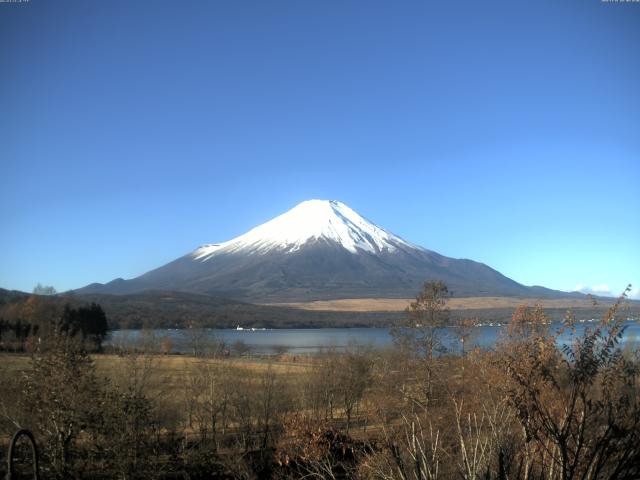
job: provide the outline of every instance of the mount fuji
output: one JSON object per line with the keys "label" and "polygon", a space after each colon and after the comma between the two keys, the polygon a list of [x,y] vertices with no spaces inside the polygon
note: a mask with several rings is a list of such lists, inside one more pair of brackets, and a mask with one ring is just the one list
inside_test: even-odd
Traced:
{"label": "mount fuji", "polygon": [[541,287],[527,287],[512,280],[486,265],[471,260],[449,258],[407,241],[367,220],[343,203],[337,201],[309,200],[299,204],[287,212],[227,242],[204,245],[165,265],[130,280],[117,279],[105,284],[92,284],[80,289],[78,293],[129,294],[152,290],[172,290],[226,297],[254,302],[294,302],[351,298],[408,298],[414,296],[426,280],[443,280],[455,296],[567,297],[571,295]]}

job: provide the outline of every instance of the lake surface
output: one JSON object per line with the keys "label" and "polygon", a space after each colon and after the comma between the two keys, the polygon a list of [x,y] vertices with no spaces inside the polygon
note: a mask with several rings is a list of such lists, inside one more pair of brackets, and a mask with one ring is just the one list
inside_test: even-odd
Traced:
{"label": "lake surface", "polygon": [[[172,352],[191,353],[195,347],[200,350],[209,348],[221,341],[230,346],[239,341],[246,345],[252,354],[270,354],[286,352],[294,354],[318,353],[329,348],[344,349],[353,344],[382,348],[392,346],[393,340],[388,328],[323,328],[319,329],[282,329],[260,330],[212,329],[190,330],[163,329],[147,330],[118,330],[111,332],[106,344],[115,347],[147,344],[156,348],[164,341],[169,341]],[[465,346],[467,350],[476,346],[485,349],[491,349],[505,334],[506,325],[496,324],[487,324],[473,328]],[[640,343],[640,322],[633,320],[624,322],[626,329],[621,343],[637,347]],[[443,345],[452,353],[461,352],[462,345],[457,334],[453,328],[445,328],[440,331]],[[582,334],[585,328],[594,328],[598,322],[585,322],[576,324],[576,334]],[[566,332],[559,340],[559,345],[571,342],[571,335]]]}

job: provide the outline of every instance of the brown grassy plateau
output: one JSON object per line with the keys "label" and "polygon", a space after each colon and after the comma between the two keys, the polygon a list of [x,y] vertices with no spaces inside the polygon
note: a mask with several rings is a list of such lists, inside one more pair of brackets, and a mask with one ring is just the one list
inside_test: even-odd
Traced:
{"label": "brown grassy plateau", "polygon": [[[506,308],[514,309],[521,305],[531,305],[538,304],[543,308],[589,309],[593,307],[593,301],[587,298],[542,299],[538,300],[529,298],[511,297],[472,297],[458,298],[452,297],[448,302],[448,307],[452,310],[487,309]],[[320,301],[270,304],[274,306],[285,306],[304,310],[323,311],[372,312],[376,311],[385,312],[401,312],[415,299],[381,298],[376,299],[366,298],[356,298]],[[602,306],[609,306],[614,303],[615,299],[597,302]]]}

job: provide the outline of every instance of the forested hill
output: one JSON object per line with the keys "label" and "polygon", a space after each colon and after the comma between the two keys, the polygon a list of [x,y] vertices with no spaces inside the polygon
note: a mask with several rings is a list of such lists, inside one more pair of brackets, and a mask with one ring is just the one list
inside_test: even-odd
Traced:
{"label": "forested hill", "polygon": [[[38,307],[42,313],[54,317],[67,303],[76,307],[93,303],[101,305],[106,314],[110,329],[125,328],[186,328],[190,327],[235,328],[238,324],[244,327],[295,328],[389,326],[404,316],[403,312],[314,311],[281,306],[271,306],[251,304],[220,297],[173,291],[148,291],[137,294],[121,295],[93,294],[62,294],[54,296],[35,296],[22,292],[0,289],[0,319],[16,315],[16,305],[31,298],[38,298]],[[510,320],[514,308],[475,308],[452,311],[453,318],[474,318],[504,322]],[[576,314],[581,318],[597,318],[609,307],[604,305],[576,309]],[[551,319],[560,321],[568,311],[565,307],[544,309]],[[631,301],[623,314],[636,317],[640,316],[640,302]]]}
{"label": "forested hill", "polygon": [[346,312],[308,311],[287,307],[258,305],[236,301],[225,298],[174,291],[147,291],[138,294],[122,295],[87,294],[74,296],[77,300],[99,303],[106,310],[111,326],[121,328],[186,328],[191,326],[215,328],[234,328],[238,325],[249,327],[284,328],[379,326],[390,325],[402,312]]}
{"label": "forested hill", "polygon": [[110,329],[127,328],[180,328],[197,327],[220,328],[234,328],[238,325],[249,327],[284,328],[383,326],[390,325],[402,312],[339,312],[309,311],[286,307],[256,305],[218,297],[174,291],[148,291],[137,294],[123,295],[91,294],[61,294],[53,296],[38,296],[16,291],[0,290],[0,319],[5,318],[19,317],[24,310],[20,305],[31,299],[36,299],[27,310],[31,311],[37,310],[39,316],[53,319],[62,309],[65,304],[73,306],[87,305],[93,303],[99,304],[105,311]]}

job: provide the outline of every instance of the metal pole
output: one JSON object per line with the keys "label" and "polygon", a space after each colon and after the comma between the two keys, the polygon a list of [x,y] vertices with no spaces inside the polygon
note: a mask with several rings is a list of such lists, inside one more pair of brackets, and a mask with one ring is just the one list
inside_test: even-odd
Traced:
{"label": "metal pole", "polygon": [[39,480],[39,470],[37,446],[33,435],[29,430],[21,429],[15,433],[12,439],[8,450],[7,463],[7,473],[4,480],[14,480],[16,476],[14,465],[14,460],[13,456],[15,447],[20,437],[24,436],[28,438],[31,446],[33,465],[33,480]]}

